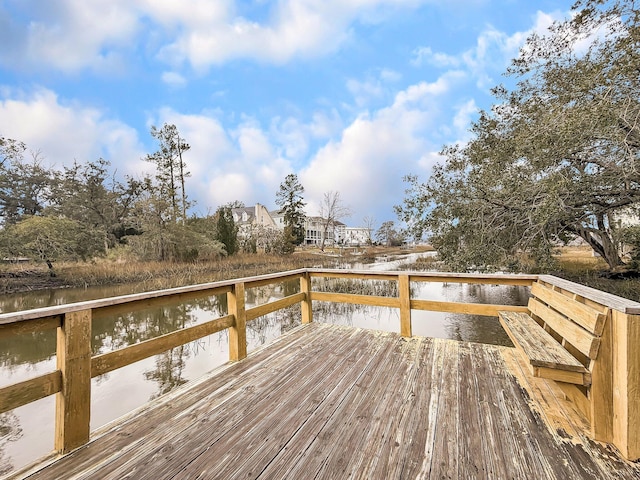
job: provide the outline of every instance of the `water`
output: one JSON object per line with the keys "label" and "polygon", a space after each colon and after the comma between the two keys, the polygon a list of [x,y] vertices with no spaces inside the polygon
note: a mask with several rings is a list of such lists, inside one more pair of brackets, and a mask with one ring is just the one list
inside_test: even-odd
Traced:
{"label": "water", "polygon": [[[92,379],[91,431],[106,424],[176,387],[199,377],[228,361],[228,338],[226,332],[221,332]],[[92,348],[94,355],[119,348],[225,315],[227,310],[226,296],[221,295],[137,311],[93,321]],[[0,415],[0,475],[25,465],[50,452],[53,446],[54,395]],[[0,340],[0,386],[11,384],[55,370],[55,330]],[[413,334],[475,342],[510,345],[508,338],[495,318],[421,311],[412,311]],[[412,298],[462,302],[525,305],[528,298],[528,290],[522,287],[431,283],[411,283]],[[400,329],[399,310],[388,308],[314,302],[314,321],[334,323],[396,332]],[[62,289],[4,296],[0,301],[0,311],[7,312],[131,293],[129,286],[81,289]],[[252,321],[247,326],[248,352],[270,342],[300,323],[300,306],[295,306]],[[247,290],[247,309],[297,292],[299,287],[296,281]],[[416,254],[393,258],[381,258],[368,265],[348,265],[357,269],[390,270],[398,269],[402,263],[415,260]],[[397,295],[394,282],[366,281],[361,288],[376,295]],[[334,289],[336,281],[318,282],[314,280],[314,289],[321,288],[323,283]]]}
{"label": "water", "polygon": [[[507,346],[513,345],[496,317],[412,310],[412,331],[414,335]],[[529,298],[529,289],[524,287],[500,285],[480,285],[434,282],[411,282],[411,298],[424,300],[509,305],[526,305]],[[376,307],[314,302],[314,320],[323,322],[395,332],[400,332],[399,310],[394,308]],[[379,257],[369,264],[359,263],[342,265],[344,269],[383,271],[401,270],[403,266],[414,264],[420,258],[435,257],[435,251],[425,253],[410,253],[402,255]],[[362,281],[370,285],[378,285],[379,290],[373,294],[383,296],[397,296],[397,291],[393,289],[396,282]],[[366,291],[353,293],[372,294],[371,288]],[[384,284],[391,286],[389,291],[385,291]],[[335,284],[329,290],[335,291]]]}

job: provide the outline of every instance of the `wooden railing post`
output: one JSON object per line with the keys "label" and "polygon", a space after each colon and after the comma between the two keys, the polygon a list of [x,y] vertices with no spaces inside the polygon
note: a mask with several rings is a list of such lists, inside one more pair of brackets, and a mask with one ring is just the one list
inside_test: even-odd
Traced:
{"label": "wooden railing post", "polygon": [[400,305],[400,332],[403,337],[411,337],[412,334],[410,299],[410,283],[408,275],[399,275],[398,280],[398,285]]}
{"label": "wooden railing post", "polygon": [[596,440],[612,444],[613,438],[613,424],[614,410],[613,387],[614,364],[613,349],[613,318],[616,314],[609,313],[601,335],[597,360],[591,362],[590,366],[592,381],[588,395],[590,411],[588,413],[591,426],[591,435]]}
{"label": "wooden railing post", "polygon": [[300,277],[300,291],[305,294],[305,299],[301,303],[302,324],[312,323],[313,318],[312,308],[311,291],[311,278],[308,272]]}
{"label": "wooden railing post", "polygon": [[613,381],[613,443],[627,459],[632,460],[640,459],[640,320],[640,315],[632,315],[613,310],[612,315],[613,359],[612,363]]}
{"label": "wooden railing post", "polygon": [[91,375],[91,310],[76,311],[67,313],[63,316],[61,327],[57,328],[57,368],[61,371],[62,383],[61,391],[56,394],[56,413],[54,449],[61,453],[66,453],[88,442],[90,429]]}
{"label": "wooden railing post", "polygon": [[228,305],[228,313],[234,316],[234,326],[229,328],[229,360],[234,361],[241,360],[247,356],[246,333],[245,289],[244,283],[238,283],[233,286],[232,291],[227,293]]}

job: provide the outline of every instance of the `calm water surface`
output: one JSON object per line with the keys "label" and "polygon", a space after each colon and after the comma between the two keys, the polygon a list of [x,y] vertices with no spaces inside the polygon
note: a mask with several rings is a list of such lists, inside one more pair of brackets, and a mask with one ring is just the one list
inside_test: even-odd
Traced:
{"label": "calm water surface", "polygon": [[[98,428],[176,387],[199,377],[229,360],[227,332],[221,332],[92,379],[91,431]],[[226,296],[222,295],[142,310],[93,321],[92,350],[96,354],[120,348],[224,315],[227,311]],[[51,451],[53,446],[54,395],[0,415],[0,475],[27,464]],[[44,332],[0,340],[0,387],[55,370],[55,331]],[[510,345],[508,338],[496,318],[421,311],[412,311],[413,334],[417,335],[493,344]],[[474,303],[527,305],[528,289],[523,287],[429,283],[411,283],[413,298]],[[398,332],[400,323],[398,309],[314,302],[314,321],[331,323]],[[0,300],[0,312],[8,312],[131,293],[130,287],[121,286],[112,288],[64,289],[3,296]],[[295,306],[252,321],[247,326],[248,351],[254,350],[300,324],[300,306]],[[298,292],[298,281],[247,290],[247,308]],[[344,265],[349,268],[380,270],[395,270],[402,264],[414,260],[414,255],[383,259],[368,265]],[[396,295],[394,282],[366,281],[363,288],[378,295]],[[336,288],[335,281],[325,281],[313,288]]]}

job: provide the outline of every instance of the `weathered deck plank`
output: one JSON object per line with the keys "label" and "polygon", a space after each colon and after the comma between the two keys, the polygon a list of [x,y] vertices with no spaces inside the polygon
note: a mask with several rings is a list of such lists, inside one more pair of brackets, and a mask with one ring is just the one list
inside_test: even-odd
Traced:
{"label": "weathered deck plank", "polygon": [[277,478],[541,478],[640,478],[640,466],[620,459],[612,449],[585,440],[581,433],[582,424],[574,412],[562,410],[560,394],[542,379],[530,377],[511,349],[427,338],[403,338],[395,334],[311,323],[205,379],[157,401],[97,435],[93,441],[28,478],[255,478],[268,479]]}

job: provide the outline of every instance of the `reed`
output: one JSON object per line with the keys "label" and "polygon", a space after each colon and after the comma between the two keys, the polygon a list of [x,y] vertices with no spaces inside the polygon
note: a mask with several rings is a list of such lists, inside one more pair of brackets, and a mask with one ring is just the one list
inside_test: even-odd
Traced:
{"label": "reed", "polygon": [[56,277],[50,277],[45,266],[35,265],[6,267],[0,276],[0,292],[7,293],[50,288],[132,284],[132,291],[144,291],[251,276],[314,266],[333,267],[336,259],[302,252],[287,256],[282,256],[263,254],[241,254],[217,260],[190,263],[186,262],[145,262],[110,260],[104,259],[83,263],[60,263],[56,265]]}
{"label": "reed", "polygon": [[574,260],[562,259],[560,262],[560,270],[552,273],[554,275],[581,284],[635,301],[640,301],[640,278],[607,278],[607,273],[597,262],[584,262],[580,260]]}

